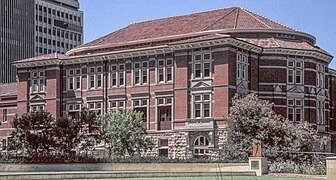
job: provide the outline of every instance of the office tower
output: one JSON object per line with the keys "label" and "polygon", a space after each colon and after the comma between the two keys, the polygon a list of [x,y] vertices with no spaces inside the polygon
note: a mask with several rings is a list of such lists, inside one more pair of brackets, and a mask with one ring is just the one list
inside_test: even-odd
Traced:
{"label": "office tower", "polygon": [[16,81],[16,70],[12,63],[17,60],[45,54],[56,53],[63,53],[83,43],[83,13],[79,9],[79,4],[78,0],[0,0],[1,9],[0,13],[1,17],[0,26],[0,41],[1,45],[0,50],[0,83],[8,83]]}

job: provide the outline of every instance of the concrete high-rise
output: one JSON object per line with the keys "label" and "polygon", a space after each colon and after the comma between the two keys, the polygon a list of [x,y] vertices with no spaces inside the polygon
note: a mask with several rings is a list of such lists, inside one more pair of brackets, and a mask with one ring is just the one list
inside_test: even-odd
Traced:
{"label": "concrete high-rise", "polygon": [[12,63],[17,60],[52,53],[63,53],[83,43],[83,13],[79,9],[79,4],[78,0],[1,0],[0,3],[0,65],[0,83],[8,83],[16,81],[16,70]]}

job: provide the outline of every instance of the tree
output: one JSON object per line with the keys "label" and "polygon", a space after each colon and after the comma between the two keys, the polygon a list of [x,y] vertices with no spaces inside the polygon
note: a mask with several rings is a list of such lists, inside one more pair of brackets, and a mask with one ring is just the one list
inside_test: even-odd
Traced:
{"label": "tree", "polygon": [[56,147],[61,151],[62,155],[69,155],[71,154],[71,150],[73,149],[79,144],[80,140],[79,134],[80,128],[79,124],[73,120],[70,116],[66,115],[63,116],[58,118],[55,124],[55,129],[54,127],[55,134],[57,138]]}
{"label": "tree", "polygon": [[228,122],[227,141],[224,148],[223,154],[223,158],[230,160],[247,160],[251,152],[252,146],[252,142],[254,139],[262,141],[263,156],[272,161],[290,160],[295,162],[309,160],[309,156],[300,154],[297,152],[310,152],[315,151],[318,144],[322,145],[326,143],[326,139],[320,137],[315,129],[307,122],[302,122],[294,124],[280,115],[277,115],[272,109],[272,104],[265,100],[260,100],[255,94],[251,94],[243,98],[239,99],[237,95],[233,98],[230,112],[226,118]]}
{"label": "tree", "polygon": [[87,153],[88,151],[92,151],[94,146],[95,146],[95,142],[100,142],[100,123],[98,120],[98,115],[96,111],[88,110],[87,108],[83,108],[80,115],[81,137],[80,135],[81,141],[81,148]]}
{"label": "tree", "polygon": [[153,144],[153,140],[146,136],[146,129],[142,127],[142,112],[139,112],[132,110],[128,111],[111,111],[104,115],[99,118],[99,120],[102,124],[102,136],[104,140],[108,145],[110,154],[113,152],[118,156],[124,156],[126,153],[132,156],[136,153],[140,154],[142,150],[146,150]]}
{"label": "tree", "polygon": [[26,151],[28,156],[33,157],[43,156],[46,155],[50,155],[51,150],[55,147],[55,140],[54,129],[53,129],[55,121],[52,117],[50,113],[43,111],[39,111],[35,112],[26,113],[21,116],[16,116],[12,124],[16,130],[12,134],[14,141],[15,145],[12,147],[22,148]]}

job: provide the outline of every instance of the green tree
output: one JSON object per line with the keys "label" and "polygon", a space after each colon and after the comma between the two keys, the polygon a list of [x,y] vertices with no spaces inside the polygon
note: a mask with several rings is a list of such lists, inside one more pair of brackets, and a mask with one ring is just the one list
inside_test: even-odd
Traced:
{"label": "green tree", "polygon": [[88,110],[87,108],[83,108],[81,112],[80,116],[81,136],[80,134],[81,142],[81,148],[87,153],[90,151],[92,151],[94,147],[97,142],[100,142],[101,138],[100,137],[100,128],[101,126],[99,121],[98,120],[98,114],[96,111]]}
{"label": "green tree", "polygon": [[224,148],[223,154],[223,158],[230,160],[247,160],[251,154],[252,146],[252,142],[254,139],[259,140],[262,142],[263,155],[272,161],[277,161],[290,160],[295,162],[304,161],[311,159],[309,155],[300,154],[299,152],[309,152],[316,151],[317,145],[322,145],[326,143],[327,139],[320,137],[315,129],[307,122],[302,122],[294,124],[280,115],[277,115],[272,108],[274,105],[265,100],[260,100],[255,94],[251,94],[243,98],[239,99],[237,95],[233,98],[230,112],[226,118],[228,122],[227,135],[227,141]]}
{"label": "green tree", "polygon": [[79,144],[80,140],[79,131],[80,133],[80,127],[78,123],[73,120],[70,116],[66,115],[63,116],[57,119],[54,130],[57,138],[56,146],[63,156],[64,155],[68,156],[71,154],[71,150],[73,149]]}
{"label": "green tree", "polygon": [[127,111],[111,111],[104,115],[99,118],[99,120],[102,124],[102,136],[107,144],[110,152],[110,157],[112,152],[118,156],[124,156],[126,153],[132,156],[136,153],[140,155],[141,151],[150,148],[153,143],[152,139],[146,136],[146,129],[142,125],[142,112],[138,112],[133,110]]}
{"label": "green tree", "polygon": [[54,130],[55,120],[50,113],[43,111],[34,112],[26,113],[20,116],[16,116],[12,124],[15,130],[12,134],[15,143],[13,146],[17,148],[22,148],[22,150],[26,151],[28,156],[35,157],[49,155],[55,145],[55,139]]}

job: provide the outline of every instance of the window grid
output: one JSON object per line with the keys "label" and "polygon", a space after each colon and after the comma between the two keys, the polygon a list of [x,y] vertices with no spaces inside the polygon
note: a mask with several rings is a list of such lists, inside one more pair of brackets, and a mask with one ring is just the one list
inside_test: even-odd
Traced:
{"label": "window grid", "polygon": [[149,104],[148,99],[134,99],[132,105],[133,105],[133,109],[136,111],[142,112],[143,113],[142,120],[143,122],[147,122],[148,117],[147,116],[148,104],[148,102]]}
{"label": "window grid", "polygon": [[324,88],[325,74],[325,66],[321,64],[317,64],[317,73],[316,75],[317,79],[316,81],[317,85],[315,85],[319,88]]}
{"label": "window grid", "polygon": [[193,113],[194,118],[209,118],[211,115],[211,94],[209,93],[205,93],[203,94],[194,94],[193,97],[193,103],[194,115]]}
{"label": "window grid", "polygon": [[67,90],[80,90],[81,88],[81,68],[77,68],[75,69],[68,69],[67,74]]}
{"label": "window grid", "polygon": [[157,83],[165,83],[170,82],[172,81],[173,67],[173,59],[158,59],[160,60],[156,61],[157,65],[156,64],[157,70]]}
{"label": "window grid", "polygon": [[111,101],[110,102],[110,110],[117,111],[121,111],[125,110],[126,106],[126,101],[124,100],[113,100]]}
{"label": "window grid", "polygon": [[242,80],[248,80],[248,59],[247,55],[241,53],[237,53],[237,79]]}
{"label": "window grid", "polygon": [[124,86],[125,82],[125,64],[112,64],[110,67],[110,87],[119,87]]}
{"label": "window grid", "polygon": [[35,93],[44,92],[45,90],[45,71],[43,70],[39,70],[31,72],[31,93]]}
{"label": "window grid", "polygon": [[7,112],[8,114],[7,109],[3,109],[2,112],[2,117],[3,115],[2,120],[2,122],[5,122],[3,123],[7,122],[7,116],[8,116]]}
{"label": "window grid", "polygon": [[133,63],[133,85],[143,85],[148,83],[149,64],[149,62],[147,61],[145,62],[137,62]]}
{"label": "window grid", "polygon": [[209,52],[193,52],[193,78],[195,79],[199,79],[211,77],[212,67],[212,60],[211,53]]}
{"label": "window grid", "polygon": [[91,67],[89,68],[88,81],[88,89],[97,89],[102,88],[103,76],[103,68],[100,66],[96,66],[98,67]]}
{"label": "window grid", "polygon": [[288,78],[287,80],[288,84],[299,84],[297,85],[303,84],[303,61],[299,59],[289,59],[288,62],[288,68],[287,73]]}
{"label": "window grid", "polygon": [[303,121],[304,103],[305,102],[301,99],[289,99],[287,100],[288,108],[288,119],[294,123]]}
{"label": "window grid", "polygon": [[317,110],[316,108],[317,114],[317,124],[320,125],[325,125],[325,105],[324,101],[319,101],[315,102],[317,103]]}

